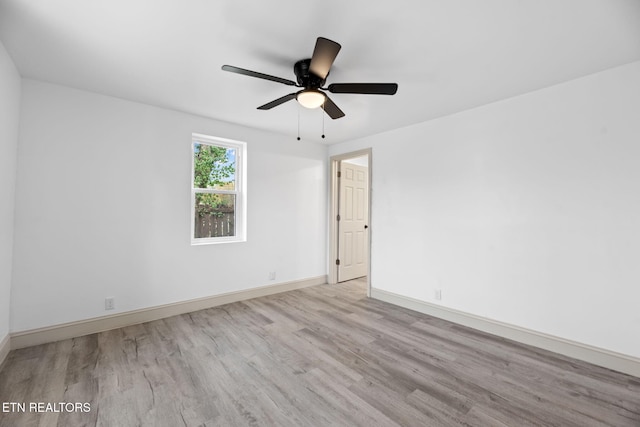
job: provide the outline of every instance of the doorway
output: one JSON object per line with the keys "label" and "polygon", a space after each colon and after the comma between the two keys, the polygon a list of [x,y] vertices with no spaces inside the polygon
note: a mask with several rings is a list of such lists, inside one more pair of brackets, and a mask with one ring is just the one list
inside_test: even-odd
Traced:
{"label": "doorway", "polygon": [[331,186],[330,201],[331,205],[330,228],[330,256],[329,283],[333,284],[358,278],[367,279],[367,295],[370,296],[371,282],[371,235],[372,231],[371,222],[371,168],[372,162],[371,149],[367,149],[335,156],[330,158]]}

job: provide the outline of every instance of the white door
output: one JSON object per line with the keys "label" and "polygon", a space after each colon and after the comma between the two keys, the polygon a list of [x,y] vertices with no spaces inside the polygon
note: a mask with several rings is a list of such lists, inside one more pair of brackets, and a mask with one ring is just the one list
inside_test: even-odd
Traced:
{"label": "white door", "polygon": [[338,252],[339,256],[338,281],[342,282],[367,275],[368,245],[368,168],[342,161],[340,165],[339,192],[339,216],[338,227],[339,233]]}

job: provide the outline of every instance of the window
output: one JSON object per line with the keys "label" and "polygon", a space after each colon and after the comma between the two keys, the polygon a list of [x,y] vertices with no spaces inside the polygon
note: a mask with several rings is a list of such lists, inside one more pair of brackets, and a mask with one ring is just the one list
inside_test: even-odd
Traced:
{"label": "window", "polygon": [[192,135],[192,192],[191,196],[192,228],[191,240],[192,244],[201,244],[246,241],[246,189],[245,184],[246,144],[242,142],[196,134]]}

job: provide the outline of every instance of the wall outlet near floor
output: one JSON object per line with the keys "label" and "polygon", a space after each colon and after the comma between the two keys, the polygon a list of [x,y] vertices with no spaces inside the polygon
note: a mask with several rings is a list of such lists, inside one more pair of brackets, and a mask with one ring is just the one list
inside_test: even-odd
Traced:
{"label": "wall outlet near floor", "polygon": [[275,280],[276,276],[276,272],[274,271],[270,272],[269,273],[269,280]]}
{"label": "wall outlet near floor", "polygon": [[115,298],[113,297],[108,297],[106,298],[105,299],[105,310],[114,310],[115,308]]}
{"label": "wall outlet near floor", "polygon": [[436,289],[434,292],[434,296],[435,300],[441,300],[442,298],[442,293],[441,289]]}

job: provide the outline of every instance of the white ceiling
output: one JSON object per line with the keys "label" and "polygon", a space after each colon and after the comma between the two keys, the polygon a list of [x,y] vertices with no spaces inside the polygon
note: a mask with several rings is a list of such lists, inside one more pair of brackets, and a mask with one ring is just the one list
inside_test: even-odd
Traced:
{"label": "white ceiling", "polygon": [[[301,132],[303,139],[329,144],[373,134],[442,116],[527,92],[640,59],[640,0],[394,0],[390,1],[208,0],[0,0],[0,38],[23,76],[226,121],[296,136],[298,109],[301,114]],[[330,96],[347,115],[337,120],[325,119],[327,139],[321,141],[322,117],[320,110],[303,110],[294,100],[268,111],[258,111],[256,107],[293,91],[289,86],[221,71],[220,66],[228,64],[294,80],[293,63],[311,56],[317,36],[329,37],[343,45],[327,82],[397,82],[400,87],[396,96],[334,94]]]}

